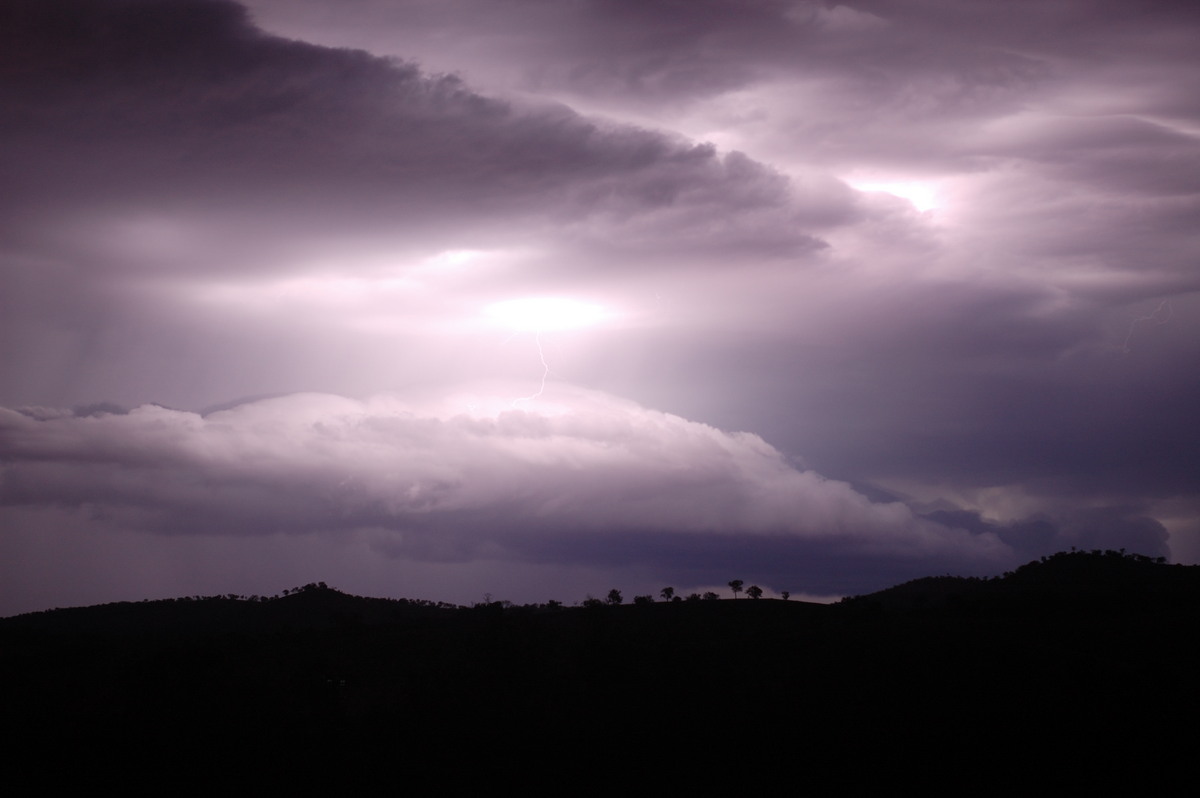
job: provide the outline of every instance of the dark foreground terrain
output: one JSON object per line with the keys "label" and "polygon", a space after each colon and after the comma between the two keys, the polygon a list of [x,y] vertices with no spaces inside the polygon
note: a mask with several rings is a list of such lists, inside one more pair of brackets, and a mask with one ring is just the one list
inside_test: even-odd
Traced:
{"label": "dark foreground terrain", "polygon": [[116,604],[0,618],[0,691],[9,784],[129,789],[170,793],[218,790],[240,794],[280,788],[355,794],[420,790],[573,794],[714,792],[853,795],[880,790],[924,794],[1063,792],[1100,788],[1176,793],[1192,772],[1200,691],[1194,640],[1200,628],[1200,568],[1168,565],[1114,552],[1059,554],[996,580],[930,578],[829,606],[775,600],[699,601],[579,608],[486,606],[458,609],[418,602],[353,597],[316,585],[268,601],[216,598]]}

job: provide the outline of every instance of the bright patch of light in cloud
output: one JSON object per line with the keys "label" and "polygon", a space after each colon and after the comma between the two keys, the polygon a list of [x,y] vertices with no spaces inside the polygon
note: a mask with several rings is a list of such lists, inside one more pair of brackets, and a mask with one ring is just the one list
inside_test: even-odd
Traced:
{"label": "bright patch of light in cloud", "polygon": [[613,317],[613,313],[601,305],[565,297],[524,297],[492,303],[485,308],[485,315],[513,330],[538,332],[574,329],[594,326]]}
{"label": "bright patch of light in cloud", "polygon": [[429,266],[436,267],[454,267],[477,261],[487,253],[479,250],[458,249],[456,250],[444,250],[426,261]]}
{"label": "bright patch of light in cloud", "polygon": [[939,207],[939,194],[934,184],[929,181],[911,180],[877,181],[867,181],[852,179],[845,181],[859,191],[868,192],[880,192],[887,193],[908,201],[920,212],[925,212]]}

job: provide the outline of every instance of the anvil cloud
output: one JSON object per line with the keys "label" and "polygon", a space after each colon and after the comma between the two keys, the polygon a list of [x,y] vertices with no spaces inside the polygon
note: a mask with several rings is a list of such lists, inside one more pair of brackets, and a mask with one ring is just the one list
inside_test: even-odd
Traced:
{"label": "anvil cloud", "polygon": [[796,594],[845,595],[932,572],[990,573],[1067,546],[1126,548],[1190,563],[1200,558],[1198,297],[1200,192],[1199,14],[1181,3],[726,0],[463,0],[335,3],[324,0],[8,0],[0,10],[0,288],[0,613],[162,592],[261,592],[321,579],[349,589],[450,600],[580,598],[588,591],[710,588],[737,577]]}

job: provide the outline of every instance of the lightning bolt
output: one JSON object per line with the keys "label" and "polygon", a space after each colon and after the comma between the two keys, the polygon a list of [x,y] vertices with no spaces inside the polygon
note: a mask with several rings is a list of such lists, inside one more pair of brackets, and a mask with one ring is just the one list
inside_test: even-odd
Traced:
{"label": "lightning bolt", "polygon": [[546,332],[554,330],[575,329],[600,323],[614,314],[597,304],[563,297],[532,296],[493,303],[484,308],[485,315],[509,324],[514,329],[504,342],[511,341],[518,331],[533,331],[542,373],[537,391],[529,395],[512,399],[510,405],[514,408],[541,397],[545,391],[551,370],[542,336]]}
{"label": "lightning bolt", "polygon": [[529,402],[534,400],[541,396],[544,392],[547,379],[550,372],[550,367],[546,359],[541,340],[541,330],[539,329],[535,334],[535,341],[540,361],[543,368],[539,389],[531,396],[514,398],[509,405],[515,409],[519,403]]}
{"label": "lightning bolt", "polygon": [[1121,348],[1123,355],[1131,352],[1130,344],[1136,328],[1140,323],[1149,322],[1157,326],[1162,326],[1169,322],[1172,316],[1172,307],[1169,300],[1164,299],[1159,304],[1150,314],[1133,319]]}

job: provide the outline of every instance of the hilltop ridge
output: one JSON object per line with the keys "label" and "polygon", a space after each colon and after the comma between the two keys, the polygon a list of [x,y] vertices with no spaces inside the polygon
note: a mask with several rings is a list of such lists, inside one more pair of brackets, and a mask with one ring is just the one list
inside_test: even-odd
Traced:
{"label": "hilltop ridge", "polygon": [[316,583],[270,598],[198,597],[55,610],[0,619],[0,697],[11,725],[23,731],[11,753],[23,768],[59,751],[71,764],[53,771],[64,784],[152,785],[183,771],[204,783],[313,784],[376,791],[393,783],[400,761],[407,787],[480,786],[474,777],[529,779],[530,755],[573,783],[601,784],[632,768],[695,786],[741,783],[745,773],[788,779],[802,756],[806,782],[849,791],[875,789],[905,778],[964,778],[1002,756],[1011,787],[1033,776],[1018,752],[1050,750],[1077,769],[1108,766],[1102,752],[1119,743],[1123,756],[1189,762],[1187,729],[1200,705],[1192,631],[1200,621],[1200,570],[1115,552],[1073,552],[1033,562],[995,579],[932,577],[830,605],[766,599],[520,606],[498,601],[459,608],[420,600],[359,598]]}

